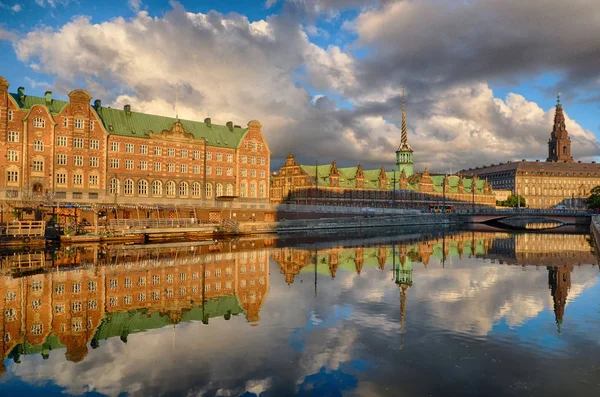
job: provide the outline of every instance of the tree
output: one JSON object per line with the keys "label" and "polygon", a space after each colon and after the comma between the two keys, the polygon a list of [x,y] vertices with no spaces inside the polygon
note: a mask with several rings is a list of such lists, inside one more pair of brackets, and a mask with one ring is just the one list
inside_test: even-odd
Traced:
{"label": "tree", "polygon": [[590,191],[590,195],[587,199],[587,207],[591,209],[596,209],[600,208],[600,186],[596,186]]}
{"label": "tree", "polygon": [[[513,195],[509,195],[511,196],[508,196],[507,200],[500,202],[499,205],[509,207],[516,207],[520,206],[521,207],[525,207],[526,205],[526,201],[524,197],[520,195],[519,196]],[[519,202],[520,200],[520,204],[519,206]]]}

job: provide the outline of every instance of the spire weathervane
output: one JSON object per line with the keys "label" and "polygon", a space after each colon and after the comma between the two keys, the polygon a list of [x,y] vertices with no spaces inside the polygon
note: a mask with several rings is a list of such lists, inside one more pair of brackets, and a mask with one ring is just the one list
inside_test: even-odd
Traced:
{"label": "spire weathervane", "polygon": [[561,94],[560,92],[557,92],[557,106],[561,106],[561,104],[560,100]]}

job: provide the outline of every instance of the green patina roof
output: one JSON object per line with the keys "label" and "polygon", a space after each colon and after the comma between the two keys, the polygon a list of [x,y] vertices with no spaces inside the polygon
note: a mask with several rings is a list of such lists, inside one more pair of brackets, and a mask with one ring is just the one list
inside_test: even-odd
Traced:
{"label": "green patina roof", "polygon": [[149,131],[158,134],[165,130],[170,130],[176,121],[180,121],[186,132],[190,133],[197,139],[205,138],[209,146],[232,148],[238,148],[242,138],[247,133],[247,128],[238,128],[234,127],[231,131],[228,127],[214,124],[209,125],[203,122],[184,120],[174,118],[135,112],[130,112],[128,115],[124,110],[102,107],[96,109],[103,122],[106,129],[110,134],[133,137],[146,138]]}
{"label": "green patina roof", "polygon": [[[190,133],[197,139],[205,138],[209,146],[232,148],[237,148],[248,129],[235,127],[231,130],[226,126],[213,124],[209,126],[204,122],[185,120],[130,111],[129,116],[124,110],[105,107],[101,107],[96,110],[109,134],[114,135],[142,138],[148,138],[148,132],[151,131],[156,134],[160,134],[164,130],[170,130],[178,119],[182,124],[186,132]],[[20,102],[18,94],[10,93],[12,97],[22,109],[28,109],[38,104],[47,107],[52,114],[58,114],[70,102],[52,99],[50,105],[46,106],[46,97],[39,97],[27,95]]]}
{"label": "green patina roof", "polygon": [[21,109],[29,109],[35,105],[42,105],[48,108],[52,114],[57,114],[70,102],[60,100],[52,99],[50,105],[51,106],[46,106],[46,101],[45,97],[40,97],[25,95],[23,101],[20,101],[18,94],[12,93],[10,94],[17,103]]}
{"label": "green patina roof", "polygon": [[[146,309],[141,309],[129,312],[117,312],[108,314],[103,320],[94,338],[102,340],[125,334],[129,334],[143,332],[148,330],[161,328],[173,324],[168,315],[155,312],[148,315]],[[181,322],[198,321],[202,321],[205,312],[208,318],[219,317],[231,312],[232,315],[244,313],[236,296],[231,295],[221,297],[212,299],[206,301],[204,307],[200,306],[195,306],[191,309],[182,313]]]}

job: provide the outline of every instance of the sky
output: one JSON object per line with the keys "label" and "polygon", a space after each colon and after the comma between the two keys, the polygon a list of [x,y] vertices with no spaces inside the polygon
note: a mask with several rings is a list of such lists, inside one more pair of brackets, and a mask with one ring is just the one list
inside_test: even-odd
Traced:
{"label": "sky", "polygon": [[546,158],[557,95],[560,91],[575,160],[594,161],[600,156],[598,141],[600,134],[600,46],[600,8],[597,0],[503,0],[260,0],[196,1],[120,0],[93,1],[75,0],[0,0],[0,75],[9,80],[11,93],[23,85],[26,94],[39,95],[50,89],[55,97],[65,99],[71,90],[82,87],[105,105],[116,107],[131,104],[132,110],[175,117],[175,102],[180,118],[200,120],[210,116],[214,123],[246,124],[252,119],[260,120],[271,152],[274,169],[291,150],[300,162],[325,164],[337,159],[338,165],[393,166],[401,132],[401,90],[405,86],[408,131],[417,171],[427,167],[437,173],[511,160]]}

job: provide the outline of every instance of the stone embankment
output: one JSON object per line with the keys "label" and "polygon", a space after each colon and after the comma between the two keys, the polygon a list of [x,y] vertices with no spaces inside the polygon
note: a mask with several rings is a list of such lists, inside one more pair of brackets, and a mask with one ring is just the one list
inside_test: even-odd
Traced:
{"label": "stone embankment", "polygon": [[242,222],[238,224],[236,232],[240,234],[273,233],[303,233],[317,230],[324,231],[328,230],[333,231],[343,229],[357,229],[383,227],[398,227],[420,225],[446,225],[462,223],[463,220],[453,214],[437,214],[421,213],[423,214],[378,216],[368,217],[362,216],[338,218],[309,219],[293,220],[285,220],[277,222],[262,222],[258,223],[252,222]]}
{"label": "stone embankment", "polygon": [[593,236],[594,240],[595,241],[597,250],[600,252],[600,216],[592,216],[591,219],[590,230]]}

